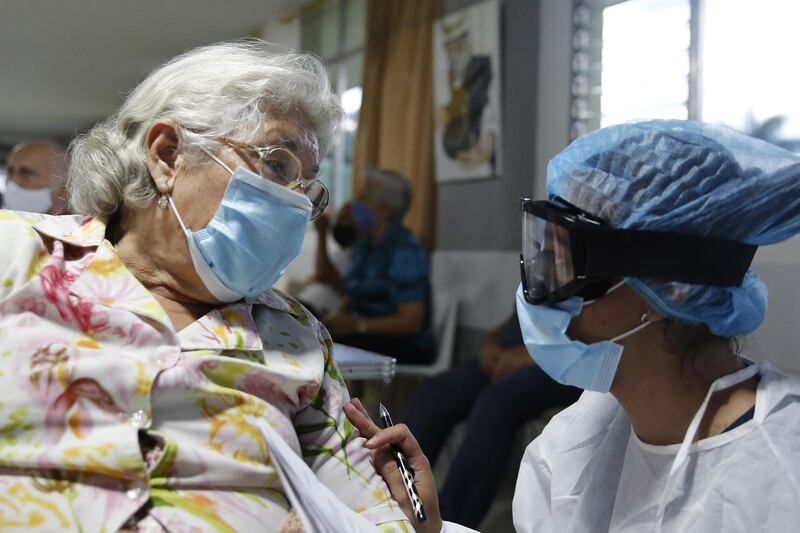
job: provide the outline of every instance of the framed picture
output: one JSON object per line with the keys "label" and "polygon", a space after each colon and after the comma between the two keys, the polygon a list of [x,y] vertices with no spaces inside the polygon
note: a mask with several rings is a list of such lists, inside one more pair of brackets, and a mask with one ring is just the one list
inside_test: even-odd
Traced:
{"label": "framed picture", "polygon": [[441,182],[495,177],[501,173],[502,138],[501,133],[501,77],[499,54],[500,41],[499,2],[492,0],[452,13],[436,21],[433,28],[434,100],[435,125],[434,144],[436,180]]}

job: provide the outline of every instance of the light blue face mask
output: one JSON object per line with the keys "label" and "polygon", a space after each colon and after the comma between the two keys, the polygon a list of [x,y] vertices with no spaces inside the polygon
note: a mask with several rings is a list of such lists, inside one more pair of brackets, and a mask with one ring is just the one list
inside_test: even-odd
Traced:
{"label": "light blue face mask", "polygon": [[[583,302],[582,298],[575,296],[551,306],[545,305],[531,305],[526,301],[520,284],[516,295],[517,311],[524,342],[529,353],[536,363],[552,378],[560,383],[598,392],[609,392],[623,351],[623,346],[616,342],[637,332],[651,324],[650,320],[644,320],[642,324],[610,340],[587,344],[571,339],[565,334],[571,319],[580,313],[584,305],[589,305],[593,302]],[[610,289],[606,294],[620,287],[621,283]]]}
{"label": "light blue face mask", "polygon": [[[185,225],[171,197],[169,202],[187,238],[192,259],[196,272],[210,293],[221,302],[229,302],[258,296],[273,285],[280,277],[289,263],[299,254],[312,210],[312,204],[307,197],[268,180],[242,167],[238,167],[232,176],[218,209],[206,228],[196,231],[189,230]],[[229,171],[231,170],[215,157],[209,154]]]}

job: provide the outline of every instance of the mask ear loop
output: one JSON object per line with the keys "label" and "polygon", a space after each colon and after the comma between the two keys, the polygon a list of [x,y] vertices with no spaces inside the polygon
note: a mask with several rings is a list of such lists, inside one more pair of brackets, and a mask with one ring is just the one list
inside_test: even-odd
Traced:
{"label": "mask ear loop", "polygon": [[184,233],[189,236],[190,232],[185,225],[174,203],[172,196],[171,195],[166,195],[170,206],[178,221]]}
{"label": "mask ear loop", "polygon": [[[171,194],[165,194],[158,200],[158,207],[165,210],[167,201],[174,213],[184,233],[188,235],[190,233],[183,221],[173,201]],[[224,168],[232,175],[233,171],[219,158],[203,146],[200,144],[199,148],[215,161]]]}
{"label": "mask ear loop", "polygon": [[626,284],[624,280],[614,285],[607,290],[603,295],[598,298],[583,302],[581,306],[586,306],[591,304],[595,302],[599,299],[613,292],[621,287]]}
{"label": "mask ear loop", "polygon": [[616,342],[633,335],[636,333],[653,324],[654,322],[650,321],[649,317],[650,315],[650,310],[642,315],[640,324],[632,329],[617,336],[611,339],[610,338],[610,342]]}
{"label": "mask ear loop", "polygon": [[203,151],[216,162],[219,164],[228,171],[231,175],[234,173],[227,164],[226,164],[219,158],[203,146],[201,144],[200,149]]}

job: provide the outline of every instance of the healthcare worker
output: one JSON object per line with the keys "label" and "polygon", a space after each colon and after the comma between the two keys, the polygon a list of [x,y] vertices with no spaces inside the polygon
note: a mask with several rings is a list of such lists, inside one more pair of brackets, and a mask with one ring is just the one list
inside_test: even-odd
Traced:
{"label": "healthcare worker", "polygon": [[[578,402],[555,417],[526,451],[519,472],[513,508],[517,532],[667,531],[676,532],[745,531],[797,531],[800,517],[800,381],[763,362],[754,363],[739,356],[738,337],[753,332],[763,320],[767,306],[767,287],[749,267],[757,246],[780,242],[800,233],[800,157],[726,128],[685,121],[653,121],[610,127],[581,137],[554,158],[548,166],[548,201],[523,200],[523,282],[516,299],[525,343],[537,364],[558,381],[587,389]],[[408,511],[402,485],[386,446],[400,446],[416,473],[416,483],[430,517],[416,531],[442,531],[434,482],[428,463],[408,429],[401,424],[381,431],[371,423],[358,400],[346,406],[346,413],[366,438],[379,471]],[[467,531],[463,527],[444,522],[444,531]]]}

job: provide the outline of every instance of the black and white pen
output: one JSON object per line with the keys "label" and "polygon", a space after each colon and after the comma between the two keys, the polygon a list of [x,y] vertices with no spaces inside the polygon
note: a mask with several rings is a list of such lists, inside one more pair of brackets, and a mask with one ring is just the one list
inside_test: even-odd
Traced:
{"label": "black and white pen", "polygon": [[[392,445],[392,451],[394,459],[401,473],[404,483],[405,488],[415,515],[416,520],[421,523],[427,519],[424,508],[415,485],[412,470],[402,452],[396,447]],[[391,416],[386,408],[383,404],[379,403],[379,415],[382,428],[390,428],[393,424]]]}

